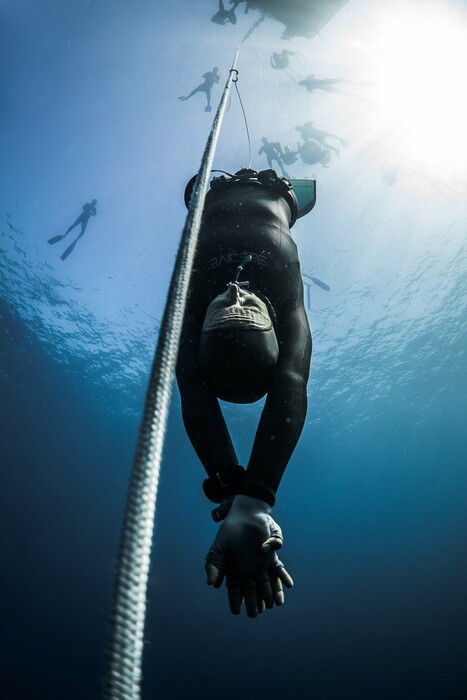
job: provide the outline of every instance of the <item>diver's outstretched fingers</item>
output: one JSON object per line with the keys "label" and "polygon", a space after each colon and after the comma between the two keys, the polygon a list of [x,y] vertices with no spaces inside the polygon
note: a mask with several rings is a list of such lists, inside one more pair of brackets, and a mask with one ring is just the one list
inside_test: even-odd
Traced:
{"label": "diver's outstretched fingers", "polygon": [[281,580],[275,575],[270,578],[273,597],[274,603],[278,606],[284,605],[284,596],[282,584]]}
{"label": "diver's outstretched fingers", "polygon": [[288,588],[292,588],[294,584],[292,578],[285,568],[281,561],[276,557],[276,563],[269,568],[268,572],[271,584],[271,587],[275,604],[279,606],[283,604],[285,599],[283,589],[283,584]]}
{"label": "diver's outstretched fingers", "polygon": [[[263,575],[258,578],[256,583],[257,587],[258,595],[258,600],[261,600],[263,604],[262,609],[265,607],[269,609],[273,607],[274,603],[274,599],[271,585],[271,581],[268,575]],[[258,605],[258,612],[262,611]]]}
{"label": "diver's outstretched fingers", "polygon": [[236,615],[240,614],[243,597],[239,580],[228,580],[227,583],[228,597],[230,609],[232,614]]}
{"label": "diver's outstretched fingers", "polygon": [[286,567],[282,567],[277,573],[278,577],[287,588],[292,588],[294,584],[294,582],[292,578],[285,568]]}
{"label": "diver's outstretched fingers", "polygon": [[[254,580],[246,580],[243,584],[243,593],[246,611],[249,618],[254,618],[258,615],[258,597],[256,583]],[[229,596],[230,594],[230,588],[229,590]]]}
{"label": "diver's outstretched fingers", "polygon": [[207,584],[211,585],[215,588],[219,588],[223,582],[224,576],[224,570],[219,568],[210,561],[206,561],[205,565],[205,569],[207,574]]}

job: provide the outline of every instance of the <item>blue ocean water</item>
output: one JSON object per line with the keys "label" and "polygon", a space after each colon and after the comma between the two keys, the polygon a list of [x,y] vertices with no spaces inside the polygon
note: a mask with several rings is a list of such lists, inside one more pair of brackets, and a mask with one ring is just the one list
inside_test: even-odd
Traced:
{"label": "blue ocean water", "polygon": [[[318,200],[315,210],[293,228],[305,274],[324,280],[330,291],[311,283],[308,310],[314,341],[308,416],[302,437],[281,485],[274,514],[284,529],[283,560],[296,581],[283,606],[254,620],[229,614],[225,592],[206,587],[202,559],[217,530],[201,490],[203,472],[183,430],[178,393],[174,391],[161,475],[148,597],[143,697],[164,700],[202,699],[461,700],[467,697],[467,630],[466,313],[466,180],[418,162],[416,153],[389,163],[394,137],[369,130],[377,115],[373,87],[359,88],[359,99],[339,94],[307,95],[292,77],[271,68],[270,54],[287,46],[305,55],[306,65],[297,60],[293,70],[371,82],[364,60],[359,64],[346,37],[364,42],[370,19],[368,1],[349,2],[312,38],[281,39],[284,27],[269,14],[244,45],[242,94],[251,124],[254,167],[267,167],[258,154],[262,135],[294,145],[296,125],[312,119],[349,140],[327,169],[296,162],[291,175],[317,178]],[[184,218],[183,187],[197,167],[212,120],[201,102],[176,100],[217,62],[224,81],[234,49],[259,14],[237,8],[237,24],[222,26],[209,22],[217,3],[177,1],[163,11],[152,2],[41,2],[5,6],[2,52],[9,68],[2,101],[5,129],[1,142],[9,164],[1,178],[0,239],[0,386],[1,698],[5,700],[90,700],[101,696],[114,566],[125,497],[142,406],[173,259]],[[245,164],[247,149],[241,113],[232,100],[217,156],[217,166],[235,169]],[[93,195],[98,199],[98,214],[70,257],[64,263],[46,239],[65,230]],[[242,461],[246,462],[261,406],[223,406]],[[396,169],[395,183],[382,178],[388,163]]]}

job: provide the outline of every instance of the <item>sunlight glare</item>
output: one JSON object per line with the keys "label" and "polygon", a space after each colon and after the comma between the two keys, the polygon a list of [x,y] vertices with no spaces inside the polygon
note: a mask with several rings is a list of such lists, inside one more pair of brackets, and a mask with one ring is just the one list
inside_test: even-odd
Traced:
{"label": "sunlight glare", "polygon": [[413,168],[421,167],[449,178],[459,176],[465,167],[467,151],[466,129],[467,121],[467,100],[465,86],[465,74],[467,67],[467,29],[465,17],[461,18],[449,11],[447,4],[406,3],[389,9],[384,17],[380,15],[373,36],[377,111],[375,116],[382,131],[391,135],[391,149],[395,150],[392,157],[398,157],[401,162]]}

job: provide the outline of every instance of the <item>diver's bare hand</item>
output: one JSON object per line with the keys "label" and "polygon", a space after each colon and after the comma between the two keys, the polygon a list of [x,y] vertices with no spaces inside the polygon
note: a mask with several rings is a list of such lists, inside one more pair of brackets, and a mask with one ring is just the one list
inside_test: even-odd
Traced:
{"label": "diver's bare hand", "polygon": [[284,596],[283,585],[290,589],[294,582],[275,552],[283,545],[282,528],[272,519],[270,506],[260,499],[240,495],[235,497],[232,506],[217,535],[206,557],[207,582],[216,588],[220,588],[225,576],[230,608],[233,614],[239,614],[243,600],[249,617],[255,617],[265,609],[284,604]]}

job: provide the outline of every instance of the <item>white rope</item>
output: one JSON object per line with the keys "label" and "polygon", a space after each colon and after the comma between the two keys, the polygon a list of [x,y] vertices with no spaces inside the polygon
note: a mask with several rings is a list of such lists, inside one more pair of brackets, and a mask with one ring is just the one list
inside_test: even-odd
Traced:
{"label": "white rope", "polygon": [[238,55],[237,51],[206,145],[193,193],[174,268],[150,377],[128,493],[117,563],[109,647],[109,673],[106,681],[105,696],[108,700],[139,700],[141,692],[143,640],[146,608],[146,596],[160,468],[179,342],[189,283],[201,221],[202,212],[217,141],[226,107],[228,95]]}

